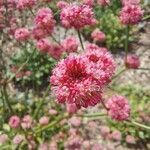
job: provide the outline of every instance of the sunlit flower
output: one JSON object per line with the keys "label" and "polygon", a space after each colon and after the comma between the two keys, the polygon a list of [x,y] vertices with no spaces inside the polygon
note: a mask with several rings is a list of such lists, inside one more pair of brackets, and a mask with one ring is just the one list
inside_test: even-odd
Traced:
{"label": "sunlit flower", "polygon": [[130,24],[136,24],[140,22],[142,18],[143,14],[143,12],[140,6],[139,5],[135,5],[127,4],[129,5],[125,5],[122,9],[120,13],[120,19],[122,23],[127,25]]}
{"label": "sunlit flower", "polygon": [[111,97],[107,102],[106,106],[108,107],[108,115],[112,117],[111,118],[116,120],[119,121],[127,120],[129,118],[130,114],[130,106],[127,99],[125,97],[118,95],[114,95],[116,96]]}
{"label": "sunlit flower", "polygon": [[88,25],[92,25],[96,23],[96,19],[94,18],[94,14],[92,10],[88,5],[84,5],[70,4],[70,5],[66,7],[63,9],[62,10],[60,16],[60,20],[61,18],[62,25],[69,27],[73,27],[77,29],[83,28],[84,27]]}

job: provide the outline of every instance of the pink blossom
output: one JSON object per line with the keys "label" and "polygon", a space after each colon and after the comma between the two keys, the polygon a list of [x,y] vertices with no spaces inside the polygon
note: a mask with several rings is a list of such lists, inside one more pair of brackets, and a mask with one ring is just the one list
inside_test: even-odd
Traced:
{"label": "pink blossom", "polygon": [[107,106],[109,110],[108,111],[108,115],[112,117],[110,118],[116,119],[114,120],[120,121],[127,120],[129,118],[130,114],[130,107],[128,101],[125,97],[118,95],[116,95],[112,97],[107,101],[106,107]]}
{"label": "pink blossom", "polygon": [[143,12],[140,6],[139,5],[135,5],[127,4],[129,5],[125,5],[120,12],[120,19],[122,23],[127,25],[130,24],[136,24],[140,22],[142,18],[143,14]]}
{"label": "pink blossom", "polygon": [[54,19],[52,10],[49,8],[40,8],[37,13],[36,18],[35,16],[34,22],[36,26],[36,27],[43,28],[47,30],[47,32],[52,33],[53,30],[55,25],[55,21]]}
{"label": "pink blossom", "polygon": [[136,142],[135,137],[131,135],[127,135],[125,140],[126,140],[127,143],[131,144],[135,144]]}
{"label": "pink blossom", "polygon": [[122,137],[121,132],[117,130],[115,132],[114,130],[111,134],[111,138],[116,141],[121,141]]}
{"label": "pink blossom", "polygon": [[102,145],[98,144],[94,144],[91,150],[103,150],[103,149]]}
{"label": "pink blossom", "polygon": [[90,150],[91,148],[91,144],[89,140],[85,140],[84,142],[83,140],[83,148],[86,150]]}
{"label": "pink blossom", "polygon": [[122,5],[126,5],[130,4],[137,5],[139,4],[141,0],[121,0]]}
{"label": "pink blossom", "polygon": [[110,132],[110,128],[107,126],[101,126],[100,129],[101,134],[105,139],[107,137]]}
{"label": "pink blossom", "polygon": [[19,144],[25,139],[23,135],[16,135],[13,139],[13,143],[17,145]]}
{"label": "pink blossom", "polygon": [[37,41],[36,46],[40,51],[45,53],[49,51],[49,50],[53,48],[51,43],[50,43],[48,39],[44,38],[46,39],[39,39],[41,40]]}
{"label": "pink blossom", "polygon": [[8,139],[8,135],[4,134],[0,134],[0,144],[5,144],[6,143]]}
{"label": "pink blossom", "polygon": [[36,0],[18,0],[17,7],[20,11],[21,10],[28,8],[30,9],[31,8],[36,4]]}
{"label": "pink blossom", "polygon": [[68,53],[72,52],[76,52],[78,48],[79,45],[76,39],[76,38],[73,37],[73,36],[69,36],[61,42],[61,46],[63,47],[64,51],[66,51]]}
{"label": "pink blossom", "polygon": [[27,129],[31,128],[33,121],[30,115],[25,115],[22,120],[21,125],[23,129]]}
{"label": "pink blossom", "polygon": [[67,140],[65,144],[65,150],[80,150],[82,145],[83,140],[80,136],[76,135],[74,136],[70,136]]}
{"label": "pink blossom", "polygon": [[57,7],[60,9],[62,9],[68,6],[69,4],[67,2],[63,1],[58,1],[57,3]]}
{"label": "pink blossom", "polygon": [[61,103],[68,103],[70,104],[75,103],[80,109],[81,105],[83,107],[93,106],[100,102],[101,98],[101,93],[102,89],[106,84],[110,82],[110,79],[114,72],[115,67],[114,64],[112,57],[105,49],[98,48],[98,49],[94,51],[89,49],[85,52],[87,53],[80,56],[73,55],[69,55],[66,59],[60,61],[54,70],[50,80],[53,86],[52,87],[53,92],[56,96],[58,102]]}
{"label": "pink blossom", "polygon": [[57,115],[58,114],[57,110],[54,109],[50,109],[49,112],[50,115]]}
{"label": "pink blossom", "polygon": [[66,104],[67,112],[71,114],[76,113],[78,109],[76,105],[77,104]]}
{"label": "pink blossom", "polygon": [[20,125],[20,118],[17,116],[12,116],[9,120],[9,126],[12,128],[18,128]]}
{"label": "pink blossom", "polygon": [[[59,103],[64,103],[66,102],[70,104],[74,103],[78,106],[80,107],[81,106],[86,107],[90,105],[91,106],[93,106],[99,102],[101,95],[94,89],[97,87],[97,83],[94,81],[93,81],[91,76],[88,76],[91,74],[88,74],[86,69],[88,62],[89,61],[85,58],[76,56],[70,56],[64,60],[61,60],[53,71],[53,73],[50,79],[50,83],[51,82],[53,86],[52,88],[53,92],[56,96]],[[88,96],[91,95],[92,95],[92,97]]]}
{"label": "pink blossom", "polygon": [[27,72],[26,70],[24,74],[25,76],[29,76],[33,73],[29,70]]}
{"label": "pink blossom", "polygon": [[45,144],[41,144],[39,147],[39,150],[49,150],[48,144],[47,143],[43,143]]}
{"label": "pink blossom", "polygon": [[92,32],[91,37],[96,41],[97,41],[103,42],[104,41],[106,37],[104,33],[97,28],[98,29],[96,29]]}
{"label": "pink blossom", "polygon": [[127,59],[125,63],[128,68],[132,68],[135,69],[139,68],[140,64],[140,60],[138,56],[133,54],[128,54],[127,57]]}
{"label": "pink blossom", "polygon": [[61,46],[57,44],[53,44],[53,48],[51,50],[50,48],[48,52],[50,56],[58,60],[58,58],[59,60],[63,52],[63,50]]}
{"label": "pink blossom", "polygon": [[87,5],[92,6],[94,5],[94,0],[83,0],[83,3]]}
{"label": "pink blossom", "polygon": [[41,117],[39,120],[40,125],[47,125],[49,122],[49,117],[43,116],[45,117]]}
{"label": "pink blossom", "polygon": [[92,25],[96,23],[96,19],[94,18],[94,14],[91,8],[87,5],[80,5],[73,3],[75,4],[70,4],[70,5],[62,9],[60,16],[60,18],[63,26],[64,24],[65,28],[67,24],[67,27],[73,27],[77,29],[83,28],[84,27],[88,25]]}
{"label": "pink blossom", "polygon": [[110,4],[110,0],[97,0],[97,3],[102,6],[104,7]]}
{"label": "pink blossom", "polygon": [[87,67],[87,72],[92,74],[91,75],[96,79],[98,79],[99,83],[99,87],[97,87],[97,91],[101,91],[101,88],[110,82],[112,80],[110,80],[113,74],[114,74],[115,68],[115,63],[113,58],[112,57],[112,56],[106,48],[97,47],[96,45],[89,45],[86,50],[85,56],[86,54],[86,56],[89,60],[90,61]]}
{"label": "pink blossom", "polygon": [[44,38],[48,36],[49,33],[50,35],[51,31],[50,30],[42,28],[36,27],[35,26],[32,30],[32,35],[34,39],[39,40]]}
{"label": "pink blossom", "polygon": [[26,28],[19,28],[18,30],[17,28],[14,35],[16,40],[21,41],[25,41],[29,39],[30,35],[30,33],[28,29]]}
{"label": "pink blossom", "polygon": [[81,124],[81,119],[78,117],[74,117],[76,116],[72,117],[73,118],[69,119],[69,123],[73,126],[75,127],[79,127]]}

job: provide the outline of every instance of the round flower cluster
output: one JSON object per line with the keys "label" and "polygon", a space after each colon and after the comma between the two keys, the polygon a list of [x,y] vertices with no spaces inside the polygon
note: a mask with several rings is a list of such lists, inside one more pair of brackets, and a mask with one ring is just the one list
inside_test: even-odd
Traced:
{"label": "round flower cluster", "polygon": [[16,40],[19,41],[25,41],[30,37],[30,33],[28,29],[26,28],[20,28],[16,29],[16,30],[14,35]]}
{"label": "round flower cluster", "polygon": [[94,52],[93,49],[88,49],[85,54],[78,55],[70,55],[65,59],[61,60],[53,71],[50,81],[52,85],[52,90],[57,99],[58,102],[61,103],[76,104],[77,108],[84,107],[93,106],[100,102],[101,100],[102,94],[101,96],[102,91],[106,84],[108,84],[113,74],[115,69],[114,60],[113,60],[111,55],[106,49],[100,48],[98,47]]}
{"label": "round flower cluster", "polygon": [[20,125],[21,120],[20,119],[18,116],[12,116],[9,120],[9,124],[11,128],[18,128]]}
{"label": "round flower cluster", "polygon": [[92,6],[94,5],[94,0],[83,0],[83,3],[87,5]]}
{"label": "round flower cluster", "polygon": [[114,120],[120,121],[127,120],[129,118],[130,114],[130,107],[128,101],[125,97],[118,95],[114,95],[116,96],[111,97],[107,102],[106,106],[108,107],[108,115],[112,117],[110,118],[116,119]]}
{"label": "round flower cluster", "polygon": [[17,7],[17,9],[22,10],[27,8],[31,8],[36,4],[36,0],[18,0]]}
{"label": "round flower cluster", "polygon": [[76,52],[78,48],[78,44],[79,45],[76,39],[76,38],[73,37],[73,36],[69,36],[61,42],[61,45],[64,51],[66,51],[68,53],[72,52]]}
{"label": "round flower cluster", "polygon": [[97,3],[102,6],[104,7],[105,6],[109,5],[110,1],[111,0],[97,0]]}
{"label": "round flower cluster", "polygon": [[138,56],[134,54],[128,54],[127,57],[127,59],[125,63],[128,68],[136,69],[139,68],[140,64],[140,60]]}
{"label": "round flower cluster", "polygon": [[136,24],[140,22],[142,18],[143,14],[143,12],[140,6],[139,5],[135,5],[127,4],[129,5],[125,5],[122,9],[120,13],[120,19],[123,24],[128,24],[126,25],[131,24]]}
{"label": "round flower cluster", "polygon": [[121,0],[122,5],[126,5],[130,4],[137,5],[139,4],[141,0]]}
{"label": "round flower cluster", "polygon": [[93,40],[102,42],[104,41],[106,37],[104,33],[97,28],[97,29],[94,30],[91,35],[92,39],[95,39]]}
{"label": "round flower cluster", "polygon": [[57,3],[57,7],[60,9],[62,9],[69,5],[67,2],[63,1],[58,1]]}
{"label": "round flower cluster", "polygon": [[46,29],[48,33],[51,33],[53,31],[55,24],[55,22],[52,11],[50,8],[42,8],[40,9],[39,9],[35,18],[34,22],[36,26],[36,27],[44,29]]}
{"label": "round flower cluster", "polygon": [[73,27],[77,29],[83,28],[84,27],[88,25],[94,25],[96,23],[96,19],[94,17],[94,13],[91,8],[87,5],[82,4],[82,5],[75,4],[71,4],[67,6],[62,9],[60,16],[61,21],[63,26],[69,28],[69,27]]}

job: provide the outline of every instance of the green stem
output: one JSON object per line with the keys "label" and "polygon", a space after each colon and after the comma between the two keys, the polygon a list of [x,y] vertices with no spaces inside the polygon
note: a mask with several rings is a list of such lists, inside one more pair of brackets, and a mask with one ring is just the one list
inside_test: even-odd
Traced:
{"label": "green stem", "polygon": [[86,118],[96,117],[107,116],[107,114],[103,113],[92,113],[94,114],[90,114],[78,115],[80,117],[88,117]]}
{"label": "green stem", "polygon": [[142,124],[132,120],[128,122],[132,123],[131,124],[145,129],[150,130],[150,126],[147,126]]}
{"label": "green stem", "polygon": [[62,117],[63,116],[59,116],[56,120],[51,123],[36,131],[34,132],[37,134],[42,132],[50,128],[51,128],[56,125],[62,120],[69,117],[69,116],[70,115],[66,114]]}
{"label": "green stem", "polygon": [[142,21],[149,19],[150,19],[150,15],[145,16],[142,20],[144,20]]}
{"label": "green stem", "polygon": [[9,101],[7,90],[5,85],[4,84],[3,90],[3,94],[4,94],[7,105],[11,113],[14,114],[14,112]]}
{"label": "green stem", "polygon": [[137,70],[145,70],[150,71],[150,68],[137,68]]}
{"label": "green stem", "polygon": [[81,35],[80,30],[77,30],[78,35],[79,39],[82,49],[83,51],[84,49],[84,47]]}
{"label": "green stem", "polygon": [[43,96],[43,97],[38,106],[34,113],[33,118],[35,119],[39,113],[39,112],[41,109],[41,108],[43,105],[45,101],[45,99],[50,89],[50,86],[48,86],[44,95]]}
{"label": "green stem", "polygon": [[121,75],[121,74],[127,70],[127,68],[125,68],[123,69],[116,74],[112,79],[112,80],[116,78]]}
{"label": "green stem", "polygon": [[128,49],[129,43],[129,25],[127,25],[126,28],[126,33],[125,46],[125,63],[127,60]]}

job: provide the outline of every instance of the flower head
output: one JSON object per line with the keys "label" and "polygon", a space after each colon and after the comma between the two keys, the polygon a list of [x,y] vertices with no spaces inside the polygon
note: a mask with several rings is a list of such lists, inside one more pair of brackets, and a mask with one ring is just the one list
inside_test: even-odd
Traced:
{"label": "flower head", "polygon": [[130,24],[136,24],[140,22],[142,18],[143,14],[143,12],[140,6],[139,5],[135,5],[127,4],[129,5],[125,5],[122,9],[120,13],[120,19],[122,23],[127,25]]}
{"label": "flower head", "polygon": [[27,116],[24,116],[22,120],[21,125],[23,129],[27,129],[31,128],[33,121],[30,115],[25,115]]}
{"label": "flower head", "polygon": [[39,120],[40,125],[47,125],[49,122],[49,117],[43,116],[45,117],[41,117]]}
{"label": "flower head", "polygon": [[92,8],[91,8],[87,5],[70,4],[70,5],[66,6],[68,7],[63,8],[61,12],[60,17],[62,24],[63,25],[68,28],[69,27],[73,27],[77,29],[83,28],[84,27],[88,25],[92,25],[96,23],[96,19],[94,18],[94,14],[92,10]]}
{"label": "flower head", "polygon": [[109,5],[110,1],[111,0],[97,0],[97,3],[102,6],[104,7],[105,6]]}
{"label": "flower head", "polygon": [[61,103],[76,104],[76,106],[80,108],[81,106],[84,107],[93,106],[97,104],[97,103],[101,101],[101,93],[104,86],[110,82],[110,79],[113,74],[115,69],[114,62],[109,52],[104,48],[99,48],[96,46],[92,46],[95,48],[91,49],[88,49],[86,53],[78,56],[76,55],[70,55],[65,59],[61,60],[53,71],[50,81],[53,86],[52,87],[53,92],[56,96],[58,102]]}
{"label": "flower head", "polygon": [[36,26],[36,27],[43,28],[47,30],[47,32],[51,31],[52,32],[54,28],[55,22],[52,11],[50,8],[43,8],[39,9],[36,16],[34,20],[34,22]]}
{"label": "flower head", "polygon": [[97,28],[98,29],[96,29],[92,32],[91,37],[96,41],[97,41],[103,42],[104,41],[106,37],[104,33]]}
{"label": "flower head", "polygon": [[111,138],[116,141],[121,141],[122,136],[120,131],[116,130],[111,133]]}
{"label": "flower head", "polygon": [[47,52],[51,49],[53,48],[53,47],[49,41],[48,39],[39,39],[41,40],[37,41],[36,47],[42,52],[46,53]]}
{"label": "flower head", "polygon": [[28,8],[32,8],[36,3],[36,0],[18,0],[17,7],[20,11],[21,10]]}
{"label": "flower head", "polygon": [[121,0],[122,5],[126,5],[130,4],[137,5],[139,4],[141,0]]}
{"label": "flower head", "polygon": [[19,144],[25,139],[23,135],[16,135],[13,139],[13,143],[17,145]]}
{"label": "flower head", "polygon": [[7,142],[8,138],[8,135],[4,134],[0,134],[0,144],[5,144],[3,143]]}
{"label": "flower head", "polygon": [[20,118],[17,116],[12,116],[9,120],[9,124],[11,128],[18,128],[20,125]]}
{"label": "flower head", "polygon": [[76,52],[78,48],[78,44],[79,45],[76,39],[76,38],[73,37],[73,36],[69,36],[61,42],[61,44],[65,52],[66,51],[68,53],[72,52]]}
{"label": "flower head", "polygon": [[77,112],[78,108],[77,108],[76,104],[66,104],[66,108],[68,113],[72,114]]}
{"label": "flower head", "polygon": [[130,115],[130,107],[128,101],[125,97],[118,95],[114,95],[116,96],[111,97],[107,102],[106,106],[108,107],[108,115],[112,117],[110,118],[112,118],[118,121],[123,121],[128,119]]}
{"label": "flower head", "polygon": [[92,6],[94,5],[94,0],[83,0],[83,3],[87,5]]}
{"label": "flower head", "polygon": [[137,69],[140,65],[140,60],[138,56],[133,54],[128,54],[127,57],[127,59],[125,63],[128,68],[130,68]]}
{"label": "flower head", "polygon": [[57,7],[60,9],[62,9],[68,6],[70,4],[66,3],[68,2],[62,1],[61,0],[57,2]]}
{"label": "flower head", "polygon": [[30,33],[28,29],[26,28],[18,28],[20,29],[16,29],[15,34],[16,35],[14,35],[16,40],[21,41],[27,41],[25,40],[29,39],[30,35]]}

